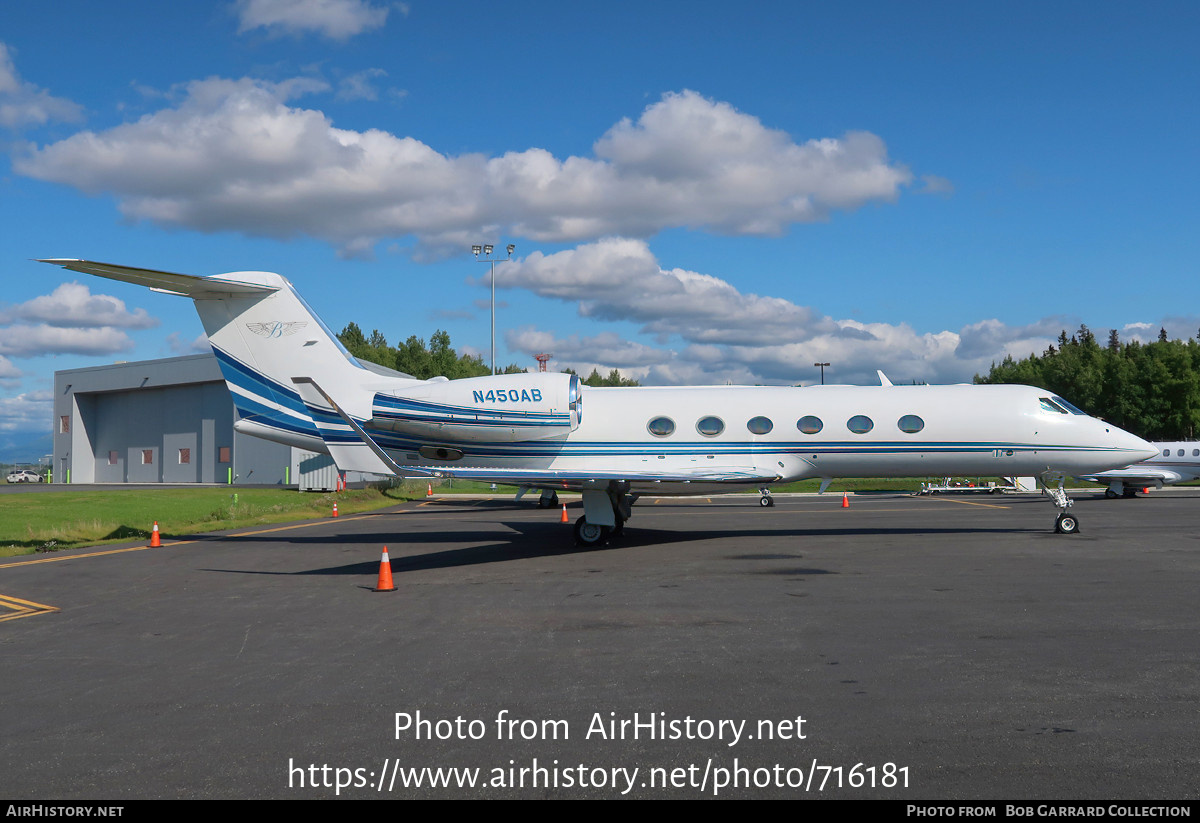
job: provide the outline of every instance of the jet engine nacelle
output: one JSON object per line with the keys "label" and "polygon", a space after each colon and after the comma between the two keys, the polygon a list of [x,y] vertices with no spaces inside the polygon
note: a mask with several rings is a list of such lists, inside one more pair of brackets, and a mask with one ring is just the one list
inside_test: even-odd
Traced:
{"label": "jet engine nacelle", "polygon": [[581,383],[576,375],[553,373],[522,373],[445,381],[431,381],[407,388],[374,394],[371,427],[447,442],[493,441],[514,442],[545,439],[565,435],[578,428],[581,418]]}

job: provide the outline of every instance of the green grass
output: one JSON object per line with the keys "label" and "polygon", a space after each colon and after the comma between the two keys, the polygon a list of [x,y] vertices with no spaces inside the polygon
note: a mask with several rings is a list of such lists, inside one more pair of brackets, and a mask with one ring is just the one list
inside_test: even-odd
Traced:
{"label": "green grass", "polygon": [[376,487],[335,493],[303,493],[280,489],[245,489],[217,488],[110,490],[99,486],[59,492],[0,495],[0,557],[112,542],[149,539],[153,523],[157,519],[163,539],[187,534],[330,516],[335,499],[341,515],[376,509],[424,495],[425,485],[409,482],[393,487]]}

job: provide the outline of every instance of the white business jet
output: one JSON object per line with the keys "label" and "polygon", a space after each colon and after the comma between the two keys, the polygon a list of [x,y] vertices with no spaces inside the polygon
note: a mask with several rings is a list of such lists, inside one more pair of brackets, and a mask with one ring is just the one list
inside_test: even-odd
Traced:
{"label": "white business jet", "polygon": [[1079,479],[1106,484],[1105,496],[1111,499],[1120,497],[1129,498],[1135,497],[1138,489],[1150,487],[1161,488],[1166,485],[1200,478],[1200,442],[1193,441],[1153,442],[1152,445],[1158,449],[1153,457],[1122,468],[1080,476]]}
{"label": "white business jet", "polygon": [[1145,441],[1086,414],[1045,390],[1017,385],[892,386],[884,378],[882,386],[583,388],[575,374],[536,373],[422,381],[354,359],[282,275],[263,272],[240,272],[200,277],[72,259],[41,261],[193,299],[237,408],[236,430],[331,456],[340,469],[401,476],[462,478],[542,490],[543,498],[564,489],[582,491],[584,514],[575,524],[575,540],[582,546],[598,545],[622,530],[639,495],[692,495],[749,486],[761,490],[760,504],[771,506],[770,484],[821,477],[823,491],[834,478],[871,476],[1036,475],[1059,508],[1055,531],[1074,534],[1079,528],[1062,485],[1063,477],[1095,473],[1150,457],[1158,452]]}

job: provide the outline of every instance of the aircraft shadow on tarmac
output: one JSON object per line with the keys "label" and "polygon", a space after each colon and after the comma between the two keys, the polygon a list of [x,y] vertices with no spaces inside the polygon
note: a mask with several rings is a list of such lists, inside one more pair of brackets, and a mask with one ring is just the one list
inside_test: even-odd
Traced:
{"label": "aircraft shadow on tarmac", "polygon": [[[720,539],[736,540],[757,537],[846,537],[850,543],[856,539],[904,535],[960,535],[1011,534],[1035,530],[1004,528],[873,528],[856,527],[830,528],[699,529],[673,530],[627,527],[623,535],[612,537],[606,545],[582,548],[572,545],[569,529],[560,523],[519,521],[509,522],[498,521],[481,528],[411,532],[393,531],[320,536],[280,536],[277,541],[294,545],[364,546],[362,553],[371,555],[371,560],[296,572],[258,571],[227,569],[204,569],[208,571],[244,574],[282,575],[374,575],[380,566],[377,553],[385,545],[389,547],[393,575],[408,572],[490,564],[535,558],[571,555],[596,555],[621,549],[651,550],[656,546],[667,546],[687,542]],[[514,532],[501,540],[481,545],[404,555],[404,546],[472,542],[506,528]],[[747,554],[729,555],[729,559],[785,559],[784,555]],[[823,574],[825,570],[791,568],[786,574]],[[223,541],[263,542],[262,537],[227,537]],[[786,555],[790,559],[799,559],[800,555]]]}

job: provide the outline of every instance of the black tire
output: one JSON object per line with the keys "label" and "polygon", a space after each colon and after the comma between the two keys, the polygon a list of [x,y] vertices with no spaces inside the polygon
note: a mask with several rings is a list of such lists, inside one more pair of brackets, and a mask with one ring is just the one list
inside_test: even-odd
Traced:
{"label": "black tire", "polygon": [[1079,530],[1079,522],[1077,518],[1071,514],[1064,513],[1059,515],[1056,521],[1055,532],[1062,534],[1076,534]]}
{"label": "black tire", "polygon": [[1107,499],[1115,499],[1121,496],[1110,488],[1106,488],[1104,494]]}
{"label": "black tire", "polygon": [[772,507],[774,504],[773,500],[768,496],[761,496],[759,503],[760,507]]}
{"label": "black tire", "polygon": [[611,531],[609,527],[591,524],[586,521],[586,516],[581,516],[576,521],[574,527],[574,536],[576,544],[581,547],[591,547],[604,544],[607,540]]}

